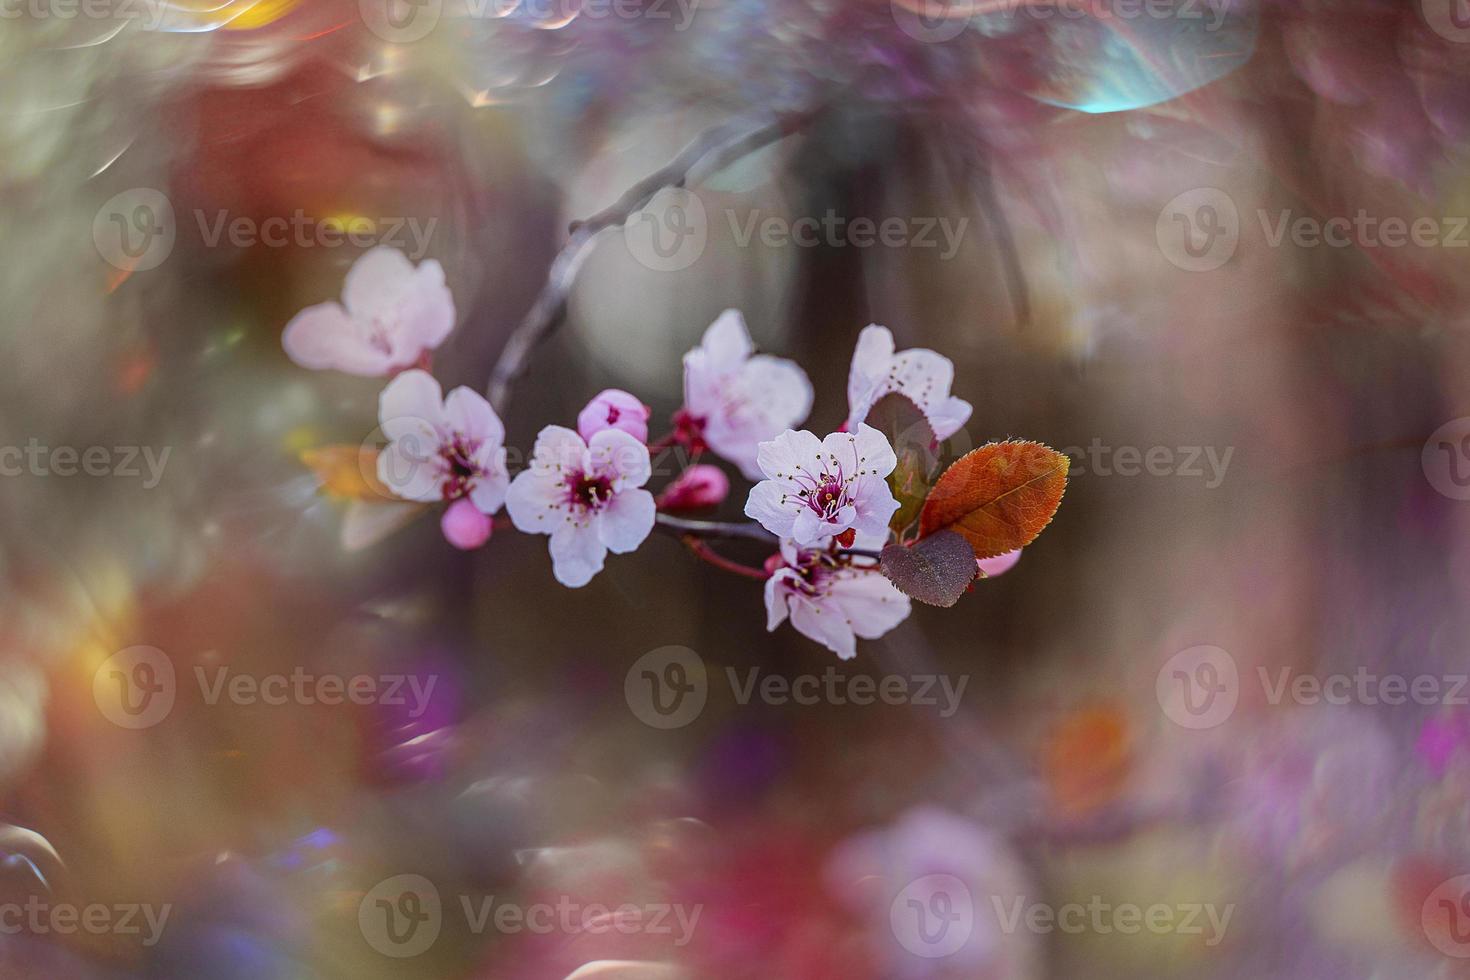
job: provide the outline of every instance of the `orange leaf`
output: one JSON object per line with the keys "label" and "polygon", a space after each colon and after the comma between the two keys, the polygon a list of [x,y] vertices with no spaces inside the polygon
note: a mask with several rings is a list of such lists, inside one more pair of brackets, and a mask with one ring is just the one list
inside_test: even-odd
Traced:
{"label": "orange leaf", "polygon": [[989,558],[1029,545],[1053,518],[1065,490],[1070,459],[1040,443],[1017,441],[985,444],[960,458],[942,474],[927,497],[920,518],[920,538],[944,530],[955,530],[970,542],[977,558]]}
{"label": "orange leaf", "polygon": [[346,499],[376,501],[398,499],[376,478],[378,450],[368,447],[338,444],[302,451],[299,459],[317,475],[322,493]]}

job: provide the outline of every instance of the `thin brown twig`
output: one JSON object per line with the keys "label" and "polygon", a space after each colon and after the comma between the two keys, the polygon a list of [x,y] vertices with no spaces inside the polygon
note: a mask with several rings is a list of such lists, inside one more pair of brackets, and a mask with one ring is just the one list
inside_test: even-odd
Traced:
{"label": "thin brown twig", "polygon": [[797,112],[739,117],[706,130],[680,151],[670,163],[637,183],[609,207],[569,227],[569,238],[552,261],[545,284],[534,303],[508,340],[487,382],[488,401],[502,415],[514,384],[526,370],[531,354],[561,323],[574,280],[596,236],[605,229],[622,226],[662,189],[697,182],[739,159],[801,129],[818,113],[818,108]]}
{"label": "thin brown twig", "polygon": [[685,535],[682,539],[687,548],[698,558],[716,567],[745,577],[763,581],[771,577],[766,571],[731,560],[715,552],[705,540],[693,535]]}

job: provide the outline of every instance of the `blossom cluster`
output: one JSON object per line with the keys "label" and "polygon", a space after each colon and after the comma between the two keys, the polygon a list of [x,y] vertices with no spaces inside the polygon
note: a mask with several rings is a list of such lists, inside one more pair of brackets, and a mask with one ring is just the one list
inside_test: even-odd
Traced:
{"label": "blossom cluster", "polygon": [[[813,388],[803,368],[787,359],[757,352],[740,311],[727,310],[707,328],[699,345],[683,355],[684,397],[667,436],[649,443],[651,411],[636,395],[612,388],[593,397],[577,416],[575,427],[551,424],[540,429],[527,465],[513,476],[508,470],[504,424],[485,397],[464,386],[445,393],[430,371],[432,353],[451,333],[456,312],[441,267],[431,259],[415,267],[402,253],[383,246],[363,254],[346,277],[342,301],[310,307],[293,318],[282,335],[286,354],[303,367],[390,378],[379,398],[379,422],[387,443],[376,455],[376,480],[402,501],[444,505],[440,528],[451,546],[468,550],[486,545],[502,507],[517,531],[547,536],[553,575],[564,587],[581,588],[604,569],[608,553],[629,554],[645,542],[663,513],[714,507],[729,493],[730,479],[720,467],[697,461],[708,451],[753,481],[743,512],[768,532],[775,550],[762,569],[745,569],[764,579],[769,630],[785,621],[845,659],[855,655],[855,638],[878,638],[909,616],[911,599],[881,572],[876,554],[901,534],[892,524],[900,505],[891,480],[899,461],[888,435],[866,422],[875,405],[895,393],[921,412],[935,442],[952,436],[969,420],[971,405],[952,395],[953,363],[929,349],[898,351],[888,328],[871,324],[859,335],[848,378],[848,416],[841,430],[822,436],[801,428],[813,405]],[[646,487],[653,473],[651,447],[683,446],[688,464],[657,497]],[[980,557],[968,575],[997,574],[1014,563],[1015,552]]]}

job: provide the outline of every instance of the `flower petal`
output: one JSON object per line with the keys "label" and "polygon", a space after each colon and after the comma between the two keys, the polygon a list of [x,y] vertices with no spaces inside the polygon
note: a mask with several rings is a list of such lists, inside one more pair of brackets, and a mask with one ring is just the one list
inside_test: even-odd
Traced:
{"label": "flower petal", "polygon": [[479,440],[491,446],[501,446],[504,441],[504,427],[498,416],[485,398],[470,388],[462,386],[452,390],[444,400],[444,419],[449,429],[470,439]]}
{"label": "flower petal", "polygon": [[476,507],[486,514],[493,514],[504,504],[508,492],[509,480],[505,465],[505,448],[498,448],[490,459],[480,461],[485,470],[476,480],[469,496]]}
{"label": "flower petal", "polygon": [[612,477],[618,490],[642,487],[651,476],[651,464],[649,451],[643,443],[628,433],[619,429],[605,429],[593,435],[589,445],[591,470],[595,473]]}
{"label": "flower petal", "polygon": [[927,416],[937,439],[942,440],[947,439],[962,428],[969,419],[973,410],[971,404],[961,399],[951,396],[935,407],[931,407]]}
{"label": "flower petal", "polygon": [[785,490],[781,481],[767,480],[755,485],[749,492],[743,514],[759,523],[767,530],[781,538],[791,538],[793,533],[793,523],[800,511],[811,512],[798,502],[783,500]]}
{"label": "flower petal", "polygon": [[840,572],[830,586],[830,601],[840,609],[857,636],[867,639],[875,639],[883,635],[907,618],[911,611],[911,600],[895,587],[879,572],[848,570]]}
{"label": "flower petal", "polygon": [[798,598],[792,605],[791,620],[798,631],[832,650],[843,660],[852,659],[855,655],[855,636],[839,607],[824,605]]}
{"label": "flower petal", "polygon": [[817,467],[816,472],[820,472],[822,442],[813,434],[807,430],[795,431],[789,429],[770,440],[759,444],[757,459],[759,467],[768,479],[789,480],[799,472]]}
{"label": "flower petal", "polygon": [[505,500],[506,509],[516,529],[524,533],[552,534],[566,523],[566,487],[559,477],[527,468],[517,475],[507,489]]}
{"label": "flower petal", "polygon": [[934,407],[942,404],[949,397],[954,375],[953,361],[931,350],[920,348],[904,350],[895,356],[885,388],[890,391],[896,391],[908,397],[927,413]]}
{"label": "flower petal", "polygon": [[367,342],[362,330],[335,301],[307,307],[293,317],[282,334],[282,346],[289,358],[299,366],[314,370],[337,370],[360,376],[379,376],[385,374],[394,366],[390,354]]}
{"label": "flower petal", "polygon": [[446,426],[441,385],[429,374],[421,370],[410,370],[400,374],[387,385],[379,396],[379,420],[383,431],[389,439],[395,440],[404,435],[422,434],[427,428],[441,434]]}
{"label": "flower petal", "polygon": [[446,285],[443,269],[436,260],[426,260],[416,269],[399,294],[393,312],[397,320],[398,334],[405,344],[413,348],[411,358],[416,359],[423,350],[433,350],[442,344],[454,327],[456,314],[452,294]]}
{"label": "flower petal", "polygon": [[562,477],[569,470],[581,470],[586,466],[587,446],[578,433],[562,426],[547,425],[538,434],[533,450],[530,468],[544,476]]}
{"label": "flower petal", "polygon": [[788,587],[786,583],[796,577],[791,569],[781,569],[765,581],[764,596],[767,614],[767,632],[773,631],[787,618],[789,610],[788,603]]}
{"label": "flower petal", "polygon": [[641,489],[628,489],[614,495],[600,511],[596,522],[601,542],[612,552],[620,554],[633,551],[647,538],[654,525],[656,508],[653,496],[649,491]]}
{"label": "flower petal", "polygon": [[720,371],[734,369],[753,353],[754,347],[741,312],[735,309],[728,309],[719,315],[707,329],[702,339],[699,349],[703,353],[707,367]]}
{"label": "flower petal", "polygon": [[408,285],[414,273],[414,266],[402,252],[390,246],[382,245],[366,251],[354,262],[345,279],[342,295],[344,306],[355,319],[368,319],[388,313]]}
{"label": "flower petal", "polygon": [[885,327],[874,324],[867,327],[860,333],[851,364],[848,382],[848,397],[850,410],[848,428],[852,429],[865,418],[887,377],[895,347],[891,332]]}
{"label": "flower petal", "polygon": [[437,454],[425,455],[424,447],[437,445],[416,436],[408,436],[391,442],[377,457],[377,475],[380,482],[396,496],[402,499],[424,502],[437,501],[442,495],[442,475]]}
{"label": "flower petal", "polygon": [[553,562],[554,577],[562,584],[571,588],[577,588],[586,584],[603,568],[607,549],[600,539],[596,529],[589,524],[578,524],[566,522],[560,525],[551,535],[549,549]]}

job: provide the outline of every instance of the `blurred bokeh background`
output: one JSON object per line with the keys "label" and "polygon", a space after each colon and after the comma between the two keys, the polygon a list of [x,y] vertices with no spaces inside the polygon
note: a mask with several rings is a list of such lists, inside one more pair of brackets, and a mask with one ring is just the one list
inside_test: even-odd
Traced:
{"label": "blurred bokeh background", "polygon": [[[1401,978],[1470,976],[1470,433],[1470,169],[1470,23],[1455,0],[954,0],[484,0],[0,1],[0,464],[0,955],[0,978],[961,978]],[[300,308],[334,298],[360,247],[318,234],[365,221],[371,238],[443,264],[459,321],[433,363],[441,382],[481,389],[574,222],[610,205],[710,125],[761,112],[800,114],[800,129],[644,212],[672,229],[696,199],[704,216],[693,257],[654,263],[616,228],[599,236],[575,279],[564,324],[535,354],[506,414],[509,446],[521,448],[608,386],[635,391],[662,425],[680,404],[680,357],[724,308],[742,309],[760,348],[801,361],[818,391],[810,428],[836,429],[855,335],[873,321],[956,362],[955,392],[976,407],[951,451],[1010,436],[1044,441],[1075,458],[1060,514],[1017,565],[946,610],[925,607],[846,663],[788,628],[767,634],[759,584],[720,573],[659,534],[579,591],[555,584],[543,540],[500,530],[482,551],[454,552],[427,518],[361,548],[343,547],[344,502],[302,463],[303,451],[372,438],[381,381],[300,369],[281,352],[280,330]],[[224,676],[397,677],[428,694],[406,705],[206,696]],[[644,655],[683,646],[703,665],[708,701],[679,727],[651,726],[624,683]],[[900,677],[938,704],[741,697],[751,670],[761,677]],[[138,646],[164,653],[177,691],[159,717],[103,711],[115,656]],[[897,244],[763,239],[761,221],[902,219]],[[268,243],[259,230],[298,215],[307,233]],[[575,911],[537,929],[537,910]]]}

